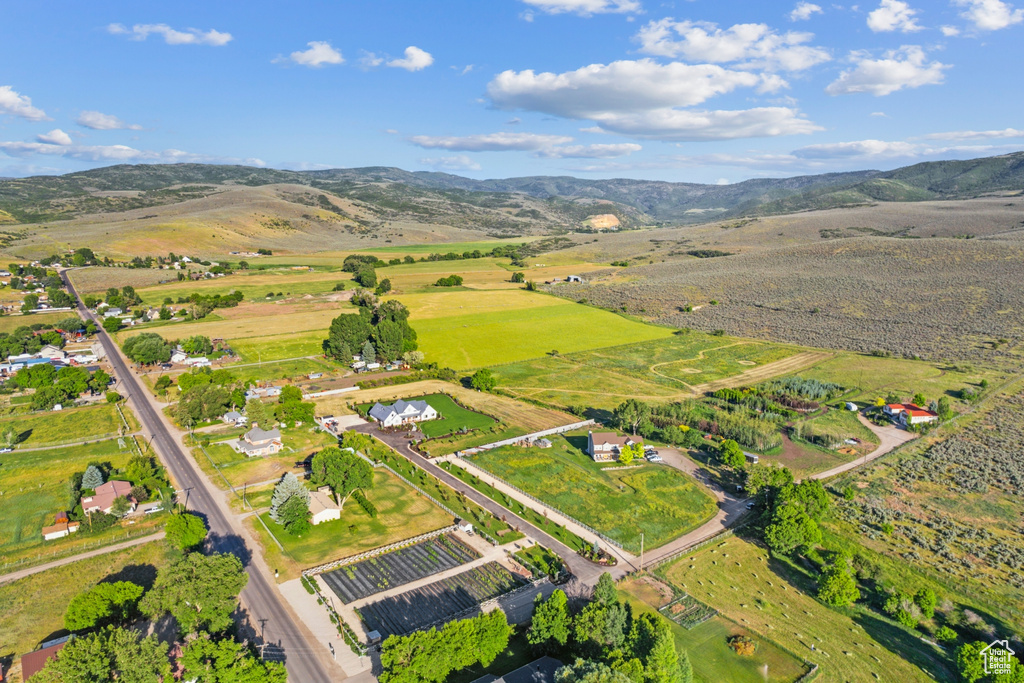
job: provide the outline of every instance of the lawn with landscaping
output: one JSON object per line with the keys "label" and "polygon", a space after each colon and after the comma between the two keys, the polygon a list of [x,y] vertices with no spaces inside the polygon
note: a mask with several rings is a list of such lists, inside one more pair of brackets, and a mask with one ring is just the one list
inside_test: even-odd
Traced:
{"label": "lawn with landscaping", "polygon": [[594,528],[632,552],[639,552],[643,532],[647,549],[656,548],[704,523],[714,515],[716,508],[714,498],[686,474],[667,466],[644,463],[623,469],[607,467],[595,462],[580,449],[586,444],[586,433],[551,437],[554,446],[547,449],[508,446],[483,452],[468,459],[472,463],[539,499],[551,507]]}
{"label": "lawn with landscaping", "polygon": [[[497,423],[494,419],[487,415],[471,410],[460,405],[449,395],[439,393],[424,396],[420,396],[404,399],[408,401],[424,401],[438,412],[439,418],[416,423],[416,426],[428,439],[460,432],[466,432],[489,428]],[[365,417],[369,410],[373,407],[374,403],[364,403],[355,407],[359,414]]]}
{"label": "lawn with landscaping", "polygon": [[113,404],[101,403],[89,406],[62,410],[33,413],[0,419],[0,431],[5,430],[9,425],[13,426],[18,435],[18,447],[23,448],[33,448],[116,436],[122,433],[123,424]]}
{"label": "lawn with landscaping", "polygon": [[[365,496],[377,509],[377,517],[371,517],[353,498],[346,502],[340,519],[321,523],[301,536],[293,536],[271,519],[268,512],[259,516],[262,521],[284,548],[287,559],[299,569],[305,569],[420,535],[453,524],[453,518],[389,472],[377,468],[374,472],[374,486],[365,492]],[[277,551],[276,545],[271,541],[265,547]]]}

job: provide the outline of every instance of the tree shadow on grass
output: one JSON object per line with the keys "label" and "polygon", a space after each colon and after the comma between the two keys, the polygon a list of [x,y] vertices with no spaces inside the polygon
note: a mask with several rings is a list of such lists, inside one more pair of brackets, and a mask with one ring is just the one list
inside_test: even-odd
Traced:
{"label": "tree shadow on grass", "polygon": [[866,633],[880,645],[901,658],[906,660],[924,671],[935,680],[946,681],[954,681],[958,680],[954,663],[951,658],[953,651],[946,651],[937,645],[926,642],[920,637],[904,628],[889,622],[880,616],[863,609],[859,609],[852,617],[853,621],[860,625]]}
{"label": "tree shadow on grass", "polygon": [[106,576],[99,583],[113,583],[123,581],[129,581],[143,587],[147,591],[151,589],[155,582],[157,575],[157,569],[154,565],[148,564],[134,564],[127,565],[117,572]]}
{"label": "tree shadow on grass", "polygon": [[589,446],[589,439],[587,435],[574,435],[570,436],[565,436],[566,441],[574,448],[578,449],[581,453],[586,453]]}

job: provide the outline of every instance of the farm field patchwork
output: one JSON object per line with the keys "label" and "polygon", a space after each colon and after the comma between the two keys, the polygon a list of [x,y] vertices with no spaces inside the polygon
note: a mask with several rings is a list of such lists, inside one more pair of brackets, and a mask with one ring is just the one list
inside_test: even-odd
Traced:
{"label": "farm field patchwork", "polygon": [[423,628],[431,624],[451,617],[482,602],[499,596],[523,584],[524,580],[496,562],[492,562],[442,580],[359,608],[358,612],[369,630],[375,630],[385,637],[392,634],[402,634]]}
{"label": "farm field patchwork", "polygon": [[220,319],[208,321],[174,323],[151,327],[140,327],[122,331],[117,335],[120,342],[128,338],[148,331],[157,333],[166,339],[183,339],[196,335],[204,335],[211,338],[221,338],[231,341],[256,337],[267,339],[276,335],[292,336],[296,333],[316,331],[321,340],[326,337],[326,331],[334,318],[343,313],[356,313],[356,308],[345,305],[333,310],[317,310],[294,313],[282,312],[276,315],[262,315],[249,318]]}
{"label": "farm field patchwork", "polygon": [[433,291],[404,294],[388,298],[396,298],[410,310],[411,322],[456,316],[550,307],[560,307],[566,305],[566,301],[556,298],[525,291],[521,288],[471,291],[461,290],[448,292],[446,288],[433,288]]}
{"label": "farm field patchwork", "polygon": [[428,361],[461,370],[541,357],[554,351],[565,353],[667,337],[673,334],[671,330],[636,322],[607,311],[567,302],[565,306],[547,306],[524,310],[514,310],[416,320],[412,315],[409,322],[417,332],[420,348],[426,355]]}
{"label": "farm field patchwork", "polygon": [[480,557],[478,553],[450,534],[437,537],[328,572],[320,574],[320,578],[338,597],[345,604],[452,569]]}
{"label": "farm field patchwork", "polygon": [[937,680],[951,680],[955,677],[946,669],[945,658],[938,649],[865,608],[838,610],[828,608],[795,584],[782,564],[770,558],[765,550],[735,536],[712,546],[700,549],[656,570],[656,574],[678,590],[687,592],[762,639],[770,639],[782,647],[818,664],[827,680],[860,681],[896,680],[908,682],[933,680],[924,671],[929,671]]}
{"label": "farm field patchwork", "polygon": [[470,458],[470,462],[538,498],[554,508],[594,528],[623,545],[627,550],[639,552],[641,531],[645,534],[645,548],[656,548],[697,527],[712,517],[716,508],[713,498],[684,473],[666,466],[643,464],[634,468],[609,470],[596,463],[579,448],[586,443],[586,434],[578,434],[552,437],[553,446],[548,449],[512,447],[508,446],[480,453]]}
{"label": "farm field patchwork", "polygon": [[[372,518],[351,498],[346,502],[341,519],[318,524],[300,538],[290,535],[270,518],[268,512],[259,516],[285,549],[287,562],[299,570],[305,569],[386,545],[451,525],[454,521],[450,516],[392,474],[383,470],[374,470],[374,487],[364,493],[377,508],[379,516]],[[264,544],[270,552],[268,560],[279,551],[271,541]],[[257,529],[264,531],[258,523]]]}
{"label": "farm field patchwork", "polygon": [[10,333],[20,327],[29,327],[36,324],[51,325],[70,317],[78,317],[77,312],[73,311],[62,311],[51,313],[38,313],[14,315],[6,315],[0,316],[0,333]]}
{"label": "farm field patchwork", "polygon": [[351,280],[351,274],[324,270],[308,271],[296,271],[287,269],[241,271],[229,276],[207,280],[177,282],[153,287],[137,288],[137,292],[147,305],[160,305],[167,296],[175,301],[180,297],[186,297],[197,292],[207,296],[218,294],[224,295],[236,291],[242,292],[245,301],[263,301],[267,294],[280,292],[285,295],[294,297],[309,294],[320,294],[330,292],[336,283]]}
{"label": "farm field patchwork", "polygon": [[68,275],[77,291],[82,294],[104,293],[109,288],[115,287],[119,289],[125,286],[131,286],[138,290],[144,288],[149,288],[166,283],[177,282],[177,270],[169,270],[142,268],[129,268],[90,266],[92,267],[69,270]]}

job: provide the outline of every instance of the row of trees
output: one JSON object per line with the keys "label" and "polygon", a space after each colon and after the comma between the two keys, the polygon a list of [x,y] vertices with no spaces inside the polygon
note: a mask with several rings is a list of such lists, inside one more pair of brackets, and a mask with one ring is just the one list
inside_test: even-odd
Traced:
{"label": "row of trees", "polygon": [[28,326],[21,326],[8,333],[0,333],[0,354],[4,357],[26,353],[37,353],[45,345],[51,345],[63,348],[65,344],[65,339],[59,330],[67,332],[76,332],[83,329],[87,334],[93,334],[96,330],[95,324],[91,322],[85,323],[76,316],[70,316],[52,325],[39,323]]}
{"label": "row of trees", "polygon": [[111,380],[110,375],[101,368],[91,375],[85,368],[78,366],[67,366],[58,370],[48,363],[41,363],[20,369],[12,379],[13,384],[22,389],[35,389],[30,404],[33,410],[50,410],[57,404],[71,403],[86,391],[103,392]]}

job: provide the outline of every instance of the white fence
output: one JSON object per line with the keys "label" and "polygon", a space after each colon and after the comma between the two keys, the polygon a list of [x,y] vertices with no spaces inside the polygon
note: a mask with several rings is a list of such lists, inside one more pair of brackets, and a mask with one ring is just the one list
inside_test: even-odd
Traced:
{"label": "white fence", "polygon": [[536,432],[472,448],[466,449],[465,453],[472,453],[484,450],[488,450],[504,446],[537,439],[546,436],[559,434],[571,431],[595,424],[595,420],[588,420]]}

